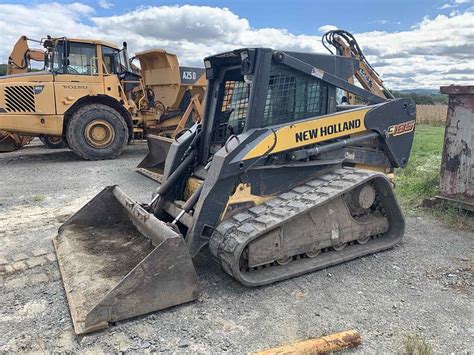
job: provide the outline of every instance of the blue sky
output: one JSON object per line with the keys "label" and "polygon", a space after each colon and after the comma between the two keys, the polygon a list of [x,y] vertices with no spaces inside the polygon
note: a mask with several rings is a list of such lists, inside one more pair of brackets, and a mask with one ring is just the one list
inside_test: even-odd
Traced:
{"label": "blue sky", "polygon": [[[0,0],[0,32],[0,61],[4,62],[8,56],[9,50],[19,36],[24,34],[32,38],[41,38],[46,35],[97,38],[119,43],[126,39],[131,52],[154,48],[163,48],[178,55],[180,62],[185,65],[201,65],[204,56],[244,46],[261,46],[300,51],[321,52],[326,51],[320,44],[321,36],[326,29],[341,28],[353,32],[368,58],[391,88],[435,88],[449,83],[463,84],[474,83],[474,70],[472,63],[474,48],[474,0],[396,0],[369,0],[365,1],[321,0],[317,1],[247,0],[230,1],[218,0],[157,1],[141,0],[36,0],[27,2],[18,0]],[[51,27],[51,18],[56,23]]]}
{"label": "blue sky", "polygon": [[[358,1],[336,0],[301,0],[297,1],[269,0],[245,0],[223,1],[219,0],[169,1],[131,0],[106,0],[114,5],[107,9],[101,8],[95,0],[80,1],[97,9],[96,14],[100,16],[118,15],[145,6],[182,5],[187,4],[201,6],[226,7],[241,17],[247,18],[254,27],[283,27],[296,34],[314,34],[321,25],[330,24],[356,32],[364,32],[382,29],[386,31],[399,31],[408,29],[426,16],[435,16],[441,13],[449,13],[453,8],[439,9],[445,4],[450,2],[443,0],[374,0]],[[467,2],[457,6],[458,11],[473,5]],[[22,4],[26,1],[15,0],[8,2]],[[71,3],[71,1],[55,0],[59,3]],[[37,0],[29,2],[33,4],[42,2]]]}

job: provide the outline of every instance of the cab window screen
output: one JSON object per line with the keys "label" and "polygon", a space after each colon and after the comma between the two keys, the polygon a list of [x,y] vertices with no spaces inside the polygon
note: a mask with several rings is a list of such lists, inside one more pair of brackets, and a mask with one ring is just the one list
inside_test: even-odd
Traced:
{"label": "cab window screen", "polygon": [[326,114],[327,86],[324,82],[316,78],[310,77],[301,73],[280,69],[271,74],[267,93],[264,114],[264,126],[268,126],[281,124],[310,117],[314,117]]}
{"label": "cab window screen", "polygon": [[243,132],[245,125],[245,121],[247,113],[249,97],[249,85],[242,81],[226,81],[222,107],[221,111],[224,112],[230,113],[228,124],[232,129],[234,134],[239,134]]}

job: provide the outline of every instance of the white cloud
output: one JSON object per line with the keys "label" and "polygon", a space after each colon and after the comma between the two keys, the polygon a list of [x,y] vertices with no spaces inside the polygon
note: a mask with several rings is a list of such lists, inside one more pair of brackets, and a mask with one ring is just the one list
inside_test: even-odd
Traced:
{"label": "white cloud", "polygon": [[103,8],[104,9],[109,9],[113,7],[114,5],[113,3],[107,0],[99,0],[98,3],[99,7]]}
{"label": "white cloud", "polygon": [[460,6],[458,5],[466,4],[471,2],[471,0],[453,0],[449,3],[446,3],[442,5],[442,6],[438,8],[442,10],[445,9],[454,8]]}
{"label": "white cloud", "polygon": [[447,4],[444,4],[440,7],[438,8],[442,10],[444,9],[447,9],[455,7],[455,5],[449,3],[445,3]]}
{"label": "white cloud", "polygon": [[[202,65],[202,58],[208,55],[246,46],[261,46],[307,52],[326,52],[320,42],[320,35],[295,34],[283,28],[254,28],[247,19],[240,17],[229,9],[205,6],[158,6],[144,7],[115,16],[94,16],[94,9],[86,4],[77,2],[72,4],[42,3],[29,5],[9,4],[0,4],[2,36],[0,50],[0,62],[6,62],[10,49],[20,35],[24,34],[31,38],[40,38],[48,35],[87,38],[99,38],[119,44],[128,41],[130,53],[152,48],[163,48],[177,55],[182,65]],[[376,31],[354,34],[369,59],[388,85],[393,88],[414,87],[434,87],[455,82],[474,82],[474,72],[467,70],[472,67],[472,54],[474,50],[474,12],[469,9],[463,12],[424,18],[409,30],[397,32]],[[323,25],[318,29],[321,33],[338,27],[332,25]],[[51,26],[50,18],[54,19],[55,27]]]}
{"label": "white cloud", "polygon": [[318,32],[319,31],[322,33],[328,32],[329,31],[338,29],[338,27],[334,25],[323,25],[318,28]]}

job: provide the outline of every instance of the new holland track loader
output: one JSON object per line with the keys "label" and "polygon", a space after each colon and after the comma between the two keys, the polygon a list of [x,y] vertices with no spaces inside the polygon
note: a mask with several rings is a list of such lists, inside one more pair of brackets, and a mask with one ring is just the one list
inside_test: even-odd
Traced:
{"label": "new holland track loader", "polygon": [[[247,286],[260,286],[297,276],[392,247],[400,241],[404,233],[404,219],[386,173],[408,164],[415,126],[415,104],[409,99],[388,100],[347,82],[359,68],[359,60],[335,55],[300,53],[261,48],[244,48],[208,57],[204,60],[208,85],[203,119],[174,140],[167,155],[162,183],[148,203],[135,201],[117,186],[108,186],[61,226],[54,243],[76,333],[81,334],[107,327],[108,323],[166,308],[196,299],[200,290],[192,259],[203,247],[208,246],[218,265],[235,280]],[[367,101],[367,105],[339,105],[336,99],[338,90],[347,91]]]}
{"label": "new holland track loader", "polygon": [[[68,146],[82,158],[92,160],[116,158],[132,138],[143,138],[150,133],[166,137],[169,142],[179,131],[200,119],[201,105],[204,95],[206,82],[203,68],[180,67],[176,56],[158,48],[135,54],[140,64],[140,69],[128,59],[126,42],[122,49],[105,41],[49,37],[40,41],[45,51],[28,48],[28,38],[22,36],[14,47],[9,59],[7,76],[0,77],[0,131],[0,151],[6,151],[21,147],[26,142],[19,139],[23,136],[39,136],[48,147]],[[30,60],[43,61],[44,71],[28,72]]]}

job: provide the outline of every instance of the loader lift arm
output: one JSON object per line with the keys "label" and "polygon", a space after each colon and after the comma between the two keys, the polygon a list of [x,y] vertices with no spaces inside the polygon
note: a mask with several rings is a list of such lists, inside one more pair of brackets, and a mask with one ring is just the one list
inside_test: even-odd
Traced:
{"label": "loader lift arm", "polygon": [[[332,30],[325,33],[322,38],[322,45],[332,54],[331,46],[335,48],[337,54],[345,57],[359,59],[359,68],[354,75],[363,88],[382,98],[391,99],[395,98],[391,92],[385,87],[382,80],[377,72],[370,64],[367,60],[354,36],[346,30]],[[355,96],[348,92],[347,93],[348,104],[355,104]],[[348,83],[353,84],[355,79],[351,78]]]}

